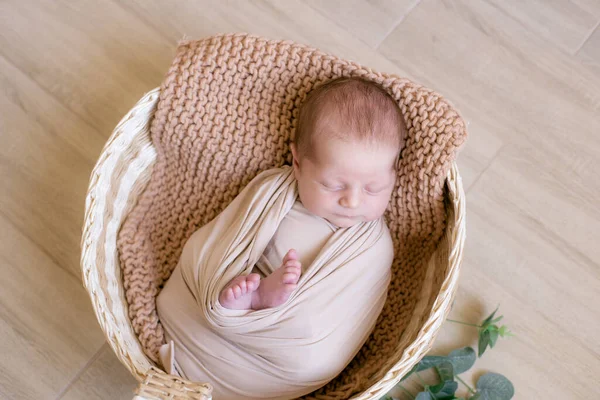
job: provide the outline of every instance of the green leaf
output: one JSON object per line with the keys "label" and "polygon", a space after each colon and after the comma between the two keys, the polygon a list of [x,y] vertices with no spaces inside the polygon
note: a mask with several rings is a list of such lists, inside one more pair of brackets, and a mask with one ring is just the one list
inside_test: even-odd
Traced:
{"label": "green leaf", "polygon": [[479,334],[478,352],[478,356],[481,357],[484,353],[488,346],[490,342],[490,334],[488,330],[481,330]]}
{"label": "green leaf", "polygon": [[430,390],[431,393],[435,394],[441,391],[441,390],[446,382],[442,382],[435,385],[426,387],[427,390]]}
{"label": "green leaf", "polygon": [[447,400],[454,399],[454,395],[458,387],[458,383],[452,380],[446,381],[436,385],[430,387],[431,392],[432,392],[437,400]]}
{"label": "green leaf", "polygon": [[429,392],[425,391],[423,392],[418,393],[415,399],[416,400],[435,400],[431,395]]}
{"label": "green leaf", "polygon": [[442,389],[436,396],[438,400],[450,400],[455,398],[455,392],[457,391],[458,387],[458,383],[454,381],[447,381]]}
{"label": "green leaf", "polygon": [[490,339],[490,347],[493,348],[496,343],[497,339],[498,339],[499,333],[497,330],[490,331],[490,335],[489,333]]}
{"label": "green leaf", "polygon": [[473,348],[469,347],[465,347],[463,348],[457,349],[451,352],[448,356],[449,361],[452,363],[455,375],[465,372],[471,368],[474,364],[476,360],[476,354]]}
{"label": "green leaf", "polygon": [[418,372],[435,367],[439,365],[444,362],[448,361],[447,357],[441,356],[425,356],[421,361],[414,366],[407,374],[402,377],[401,382],[405,380],[414,373]]}
{"label": "green leaf", "polygon": [[454,369],[453,365],[450,361],[446,361],[435,367],[436,371],[437,371],[440,378],[441,382],[450,381],[454,380]]}
{"label": "green leaf", "polygon": [[444,356],[425,356],[417,365],[417,367],[415,372],[417,372],[438,366],[443,363],[448,361],[448,358]]}
{"label": "green leaf", "polygon": [[513,336],[512,332],[510,332],[508,327],[506,325],[502,325],[499,329],[499,333],[501,337],[504,337]]}
{"label": "green leaf", "polygon": [[481,324],[481,326],[485,327],[485,326],[490,324],[495,315],[499,308],[499,306],[497,306],[497,307]]}
{"label": "green leaf", "polygon": [[443,356],[426,356],[405,375],[401,380],[402,382],[409,377],[412,373],[421,371],[439,366],[445,362],[451,362],[455,374],[463,373],[472,367],[476,360],[475,351],[470,347],[465,347],[452,351],[447,357]]}
{"label": "green leaf", "polygon": [[477,392],[481,396],[476,398],[484,400],[510,400],[514,395],[514,387],[510,381],[507,378],[500,374],[494,373],[487,373],[480,377],[476,385]]}

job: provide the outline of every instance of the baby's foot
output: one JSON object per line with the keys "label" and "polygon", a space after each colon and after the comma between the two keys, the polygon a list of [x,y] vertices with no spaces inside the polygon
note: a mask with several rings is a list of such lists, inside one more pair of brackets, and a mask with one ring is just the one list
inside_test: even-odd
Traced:
{"label": "baby's foot", "polygon": [[223,307],[228,309],[245,310],[251,309],[253,295],[259,287],[260,283],[260,276],[255,273],[244,276],[239,276],[231,280],[227,286],[222,291],[219,296],[219,301]]}
{"label": "baby's foot", "polygon": [[267,308],[276,307],[286,302],[293,291],[297,286],[301,273],[301,264],[298,260],[298,257],[295,250],[291,249],[285,256],[280,267],[267,277],[262,280],[258,289],[253,296],[252,309],[257,310]]}

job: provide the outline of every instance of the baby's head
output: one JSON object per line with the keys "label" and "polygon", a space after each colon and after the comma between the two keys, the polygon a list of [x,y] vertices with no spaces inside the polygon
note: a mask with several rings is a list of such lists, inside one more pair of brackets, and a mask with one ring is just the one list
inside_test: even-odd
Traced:
{"label": "baby's head", "polygon": [[402,115],[395,100],[377,84],[356,78],[338,78],[318,87],[309,94],[300,111],[296,135],[292,147],[294,172],[297,179],[300,199],[308,211],[326,219],[338,227],[348,227],[360,222],[375,220],[382,216],[385,211],[395,184],[397,160],[406,136],[406,129]]}

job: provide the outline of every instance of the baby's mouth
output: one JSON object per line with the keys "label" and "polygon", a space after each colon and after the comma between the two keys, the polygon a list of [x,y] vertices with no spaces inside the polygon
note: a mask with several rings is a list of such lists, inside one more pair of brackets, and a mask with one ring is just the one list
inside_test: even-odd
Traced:
{"label": "baby's mouth", "polygon": [[341,214],[336,214],[336,216],[343,218],[351,219],[355,219],[357,218],[356,216],[352,216]]}

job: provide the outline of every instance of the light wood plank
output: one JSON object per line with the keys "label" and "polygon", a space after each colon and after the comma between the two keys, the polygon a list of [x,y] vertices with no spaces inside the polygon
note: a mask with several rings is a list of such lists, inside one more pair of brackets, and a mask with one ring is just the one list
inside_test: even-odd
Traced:
{"label": "light wood plank", "polygon": [[5,2],[3,11],[5,23],[0,32],[0,53],[19,69],[26,72],[32,79],[90,125],[107,137],[120,119],[144,93],[159,85],[173,55],[175,43],[167,43],[135,15],[125,12],[122,7],[109,1],[92,1],[72,2],[64,0],[53,2],[29,2],[15,1]]}
{"label": "light wood plank", "polygon": [[[596,357],[600,354],[600,343],[593,338],[600,327],[600,322],[588,320],[600,311],[597,301],[600,295],[600,270],[597,257],[590,257],[570,243],[580,240],[587,241],[600,234],[600,212],[587,210],[577,197],[568,195],[566,191],[556,191],[554,186],[561,183],[552,177],[552,160],[533,148],[509,145],[503,149],[490,168],[483,175],[471,192],[468,205],[474,216],[473,228],[476,232],[471,239],[469,261],[510,295],[527,303],[529,307],[546,316],[554,324],[567,332],[574,342],[578,341]],[[553,229],[554,221],[563,223],[563,231],[557,231]]]}
{"label": "light wood plank", "polygon": [[462,113],[467,123],[469,135],[467,142],[457,157],[457,162],[463,183],[464,191],[468,193],[473,185],[494,159],[504,144],[504,140],[496,134],[495,129],[486,125],[485,121],[470,118],[470,110],[466,106],[464,109],[468,113]]}
{"label": "light wood plank", "polygon": [[593,0],[529,0],[525,1],[515,0],[487,0],[492,4],[497,7],[533,32],[545,39],[550,46],[557,46],[571,54],[575,53],[600,19],[600,2]]}
{"label": "light wood plank", "polygon": [[[579,59],[585,64],[590,66],[596,70],[599,75],[600,73],[600,26],[598,26],[589,37],[582,47],[578,54]],[[600,104],[596,106],[600,109]]]}
{"label": "light wood plank", "polygon": [[322,1],[318,0],[305,0],[309,5],[317,10],[330,20],[336,23],[357,38],[361,40],[371,47],[376,48],[395,27],[400,24],[403,18],[420,0],[379,0],[373,1],[351,0]]}
{"label": "light wood plank", "polygon": [[0,56],[0,120],[1,142],[0,151],[1,175],[0,210],[8,216],[19,229],[57,264],[79,279],[79,246],[85,198],[90,172],[105,140],[90,126],[84,123],[3,58]]}
{"label": "light wood plank", "polygon": [[3,284],[0,293],[0,354],[0,397],[8,399],[53,399],[99,349],[105,340],[94,316],[88,296],[77,279],[60,268],[4,215],[0,213],[0,276]]}
{"label": "light wood plank", "polygon": [[[401,75],[406,75],[399,67],[358,39],[348,35],[347,31],[338,26],[301,0],[292,0],[284,2],[276,1],[227,1],[205,7],[199,6],[197,1],[189,0],[180,1],[177,7],[171,7],[167,2],[135,0],[124,4],[132,14],[138,15],[157,31],[169,42],[174,43],[184,37],[201,38],[220,32],[248,32],[273,39],[293,40],[345,58],[350,59],[380,70]],[[236,12],[232,13],[233,8]]]}
{"label": "light wood plank", "polygon": [[79,400],[83,399],[90,400],[131,400],[133,396],[133,392],[137,386],[137,382],[120,362],[106,343],[103,347],[99,356],[82,374],[69,388],[59,400]]}

